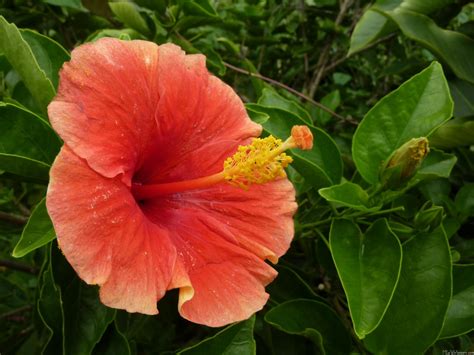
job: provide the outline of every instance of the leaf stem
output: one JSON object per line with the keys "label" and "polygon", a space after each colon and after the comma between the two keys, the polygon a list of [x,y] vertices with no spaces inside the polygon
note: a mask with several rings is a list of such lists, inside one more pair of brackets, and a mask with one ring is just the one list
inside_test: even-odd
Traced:
{"label": "leaf stem", "polygon": [[309,223],[300,225],[302,229],[315,227],[330,223],[332,221],[333,217],[329,217],[329,218],[324,219],[317,222]]}

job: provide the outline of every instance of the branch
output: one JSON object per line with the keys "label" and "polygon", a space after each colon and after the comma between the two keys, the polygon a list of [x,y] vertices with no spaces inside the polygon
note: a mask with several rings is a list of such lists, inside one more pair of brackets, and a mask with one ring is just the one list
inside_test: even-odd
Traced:
{"label": "branch", "polygon": [[349,117],[345,117],[336,113],[329,108],[322,104],[314,100],[308,96],[282,83],[270,78],[264,76],[260,74],[251,72],[248,70],[242,69],[226,62],[223,62],[224,65],[230,69],[240,73],[245,74],[257,78],[284,89],[305,100],[309,102],[324,111],[328,113],[332,116],[342,121],[355,125],[359,123],[353,119]]}
{"label": "branch", "polygon": [[32,306],[30,305],[26,305],[19,308],[0,314],[0,320],[9,318],[16,315],[32,309]]}
{"label": "branch", "polygon": [[35,275],[38,273],[38,269],[36,267],[28,265],[14,261],[6,259],[0,259],[0,267],[4,267],[15,270]]}
{"label": "branch", "polygon": [[0,211],[0,220],[3,220],[8,222],[14,224],[22,226],[26,224],[28,220],[28,218],[23,216],[12,214],[7,213]]}
{"label": "branch", "polygon": [[325,75],[347,60],[360,53],[367,50],[372,48],[383,42],[384,42],[396,36],[398,34],[396,33],[392,33],[373,42],[369,44],[369,45],[349,56],[345,56],[338,59],[329,64],[325,67],[324,74]]}
{"label": "branch", "polygon": [[[328,40],[325,45],[322,51],[317,64],[314,74],[313,79],[310,84],[309,91],[309,97],[314,97],[314,95],[317,90],[325,72],[325,68],[327,64],[329,57],[329,53],[332,43],[336,37],[334,33]],[[345,0],[341,2],[340,10],[335,21],[335,27],[338,27],[342,21],[345,15],[353,0]]]}

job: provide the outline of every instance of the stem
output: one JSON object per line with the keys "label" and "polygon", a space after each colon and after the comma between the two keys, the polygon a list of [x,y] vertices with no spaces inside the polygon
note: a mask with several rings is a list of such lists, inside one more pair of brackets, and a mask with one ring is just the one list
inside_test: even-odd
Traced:
{"label": "stem", "polygon": [[364,216],[364,217],[368,217],[372,216],[385,214],[398,211],[403,211],[406,209],[402,206],[399,206],[389,209],[372,212],[366,212],[364,211],[346,215],[345,217],[350,218]]}
{"label": "stem", "polygon": [[377,215],[389,213],[394,212],[400,211],[404,211],[406,209],[402,206],[399,206],[389,209],[378,211],[368,214],[372,216],[374,215]]}
{"label": "stem", "polygon": [[20,271],[31,274],[36,275],[38,272],[37,268],[33,266],[28,265],[10,260],[4,259],[0,259],[0,266],[1,266],[15,270]]}
{"label": "stem", "polygon": [[302,223],[301,228],[305,229],[306,228],[310,228],[315,227],[326,224],[332,221],[333,217],[329,217],[329,218],[324,219],[320,221],[311,223],[303,224]]}
{"label": "stem", "polygon": [[[329,59],[329,52],[333,42],[336,38],[336,34],[333,34],[328,40],[325,45],[319,57],[314,74],[314,78],[310,84],[309,93],[309,97],[313,97],[318,88],[322,78],[325,73],[325,69]],[[345,15],[353,0],[343,0],[340,6],[339,12],[335,20],[335,27],[337,28],[341,23]]]}
{"label": "stem", "polygon": [[30,305],[26,305],[21,307],[4,313],[0,315],[0,320],[8,318],[32,309],[32,306]]}
{"label": "stem", "polygon": [[328,240],[324,235],[322,232],[317,229],[315,229],[316,232],[323,241],[327,247],[330,252],[331,250],[330,245]]}
{"label": "stem", "polygon": [[22,226],[26,224],[28,220],[28,218],[23,216],[12,214],[7,213],[0,211],[0,220],[3,220],[8,222],[14,224]]}
{"label": "stem", "polygon": [[328,113],[332,116],[342,121],[355,125],[359,123],[353,119],[349,117],[345,117],[336,113],[329,108],[322,104],[314,100],[308,96],[280,82],[257,73],[250,72],[249,70],[242,69],[226,62],[223,62],[224,65],[230,69],[240,73],[248,75],[262,80],[284,89],[305,100],[309,102],[315,106]]}

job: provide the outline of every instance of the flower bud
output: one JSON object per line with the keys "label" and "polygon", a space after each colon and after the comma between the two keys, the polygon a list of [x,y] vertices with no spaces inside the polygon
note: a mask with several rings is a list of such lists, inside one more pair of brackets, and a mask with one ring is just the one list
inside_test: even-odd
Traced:
{"label": "flower bud", "polygon": [[380,179],[384,187],[392,189],[400,188],[410,180],[414,175],[424,159],[429,152],[429,147],[427,138],[423,137],[418,138],[414,138],[405,143],[392,154],[381,171]]}
{"label": "flower bud", "polygon": [[443,207],[434,205],[433,206],[431,202],[427,202],[415,216],[414,221],[414,225],[416,229],[426,231],[432,230],[436,228],[441,224],[443,217],[444,211]]}

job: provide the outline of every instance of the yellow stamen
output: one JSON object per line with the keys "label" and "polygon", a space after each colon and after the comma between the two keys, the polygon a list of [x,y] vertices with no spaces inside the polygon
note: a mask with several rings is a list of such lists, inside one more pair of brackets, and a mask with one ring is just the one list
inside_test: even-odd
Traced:
{"label": "yellow stamen", "polygon": [[224,162],[223,170],[219,173],[195,179],[168,183],[145,185],[134,183],[132,187],[132,192],[136,199],[141,200],[184,191],[198,189],[207,188],[218,183],[225,182],[240,188],[246,189],[253,184],[261,184],[272,181],[276,179],[286,177],[285,168],[294,160],[284,152],[288,149],[296,148],[305,149],[311,149],[313,137],[309,128],[302,126],[295,126],[298,128],[292,130],[292,135],[284,142],[280,139],[270,136],[263,138],[254,138],[251,144],[244,146],[239,146],[237,152],[231,157],[227,158]]}
{"label": "yellow stamen", "polygon": [[285,150],[296,146],[291,137],[285,142],[272,136],[264,138],[253,138],[251,145],[239,146],[237,151],[233,156],[226,159],[224,163],[224,179],[232,185],[246,189],[252,184],[262,184],[279,178],[286,177],[285,168],[294,160],[284,153]]}

